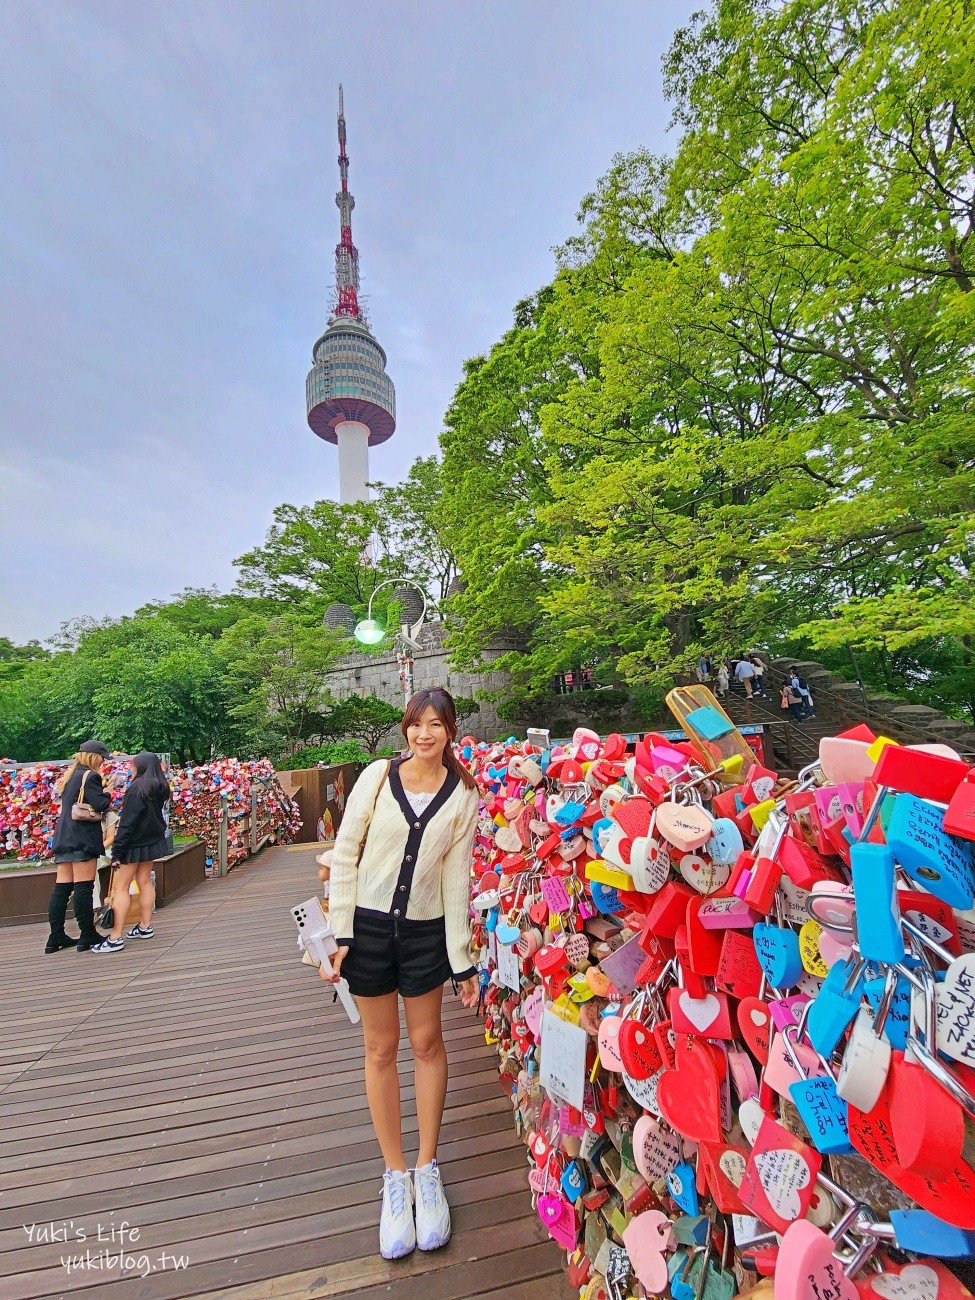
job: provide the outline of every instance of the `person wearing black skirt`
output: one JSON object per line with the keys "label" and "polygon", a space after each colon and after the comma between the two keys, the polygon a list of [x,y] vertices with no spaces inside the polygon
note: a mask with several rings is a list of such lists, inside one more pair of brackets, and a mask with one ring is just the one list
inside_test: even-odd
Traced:
{"label": "person wearing black skirt", "polygon": [[[56,880],[49,903],[50,934],[44,951],[49,955],[75,946],[80,951],[91,950],[105,938],[94,926],[93,891],[98,858],[104,853],[102,818],[110,808],[111,790],[104,787],[101,772],[103,761],[110,756],[107,747],[95,739],[81,745],[57,786],[61,799],[61,806],[52,844],[52,852],[57,865]],[[79,939],[69,936],[65,930],[67,906],[73,892],[74,912],[80,931]],[[75,819],[71,809],[77,804],[85,805],[95,815],[91,819]]]}
{"label": "person wearing black skirt", "polygon": [[137,882],[139,892],[140,922],[126,932],[126,938],[147,939],[153,937],[152,916],[155,894],[150,875],[154,862],[169,855],[163,810],[171,795],[170,787],[157,754],[142,751],[131,760],[133,779],[124,796],[112,850],[112,863],[115,873],[113,896],[114,922],[111,933],[104,941],[92,948],[92,952],[100,955],[121,950],[124,946],[123,930],[128,909],[129,889],[134,878]]}

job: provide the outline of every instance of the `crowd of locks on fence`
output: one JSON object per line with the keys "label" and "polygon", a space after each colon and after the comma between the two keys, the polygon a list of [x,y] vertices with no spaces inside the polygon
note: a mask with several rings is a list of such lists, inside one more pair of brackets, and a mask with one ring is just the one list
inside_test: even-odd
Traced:
{"label": "crowd of locks on fence", "polygon": [[[173,795],[170,807],[170,828],[176,837],[198,836],[207,846],[207,871],[215,870],[223,795],[228,799],[228,863],[232,865],[247,856],[248,820],[240,815],[250,813],[253,784],[258,781],[258,820],[261,836],[269,833],[275,842],[289,843],[296,837],[301,824],[297,806],[283,794],[276,782],[264,783],[274,772],[270,760],[245,761],[229,758],[169,771]],[[0,854],[12,854],[24,862],[50,859],[53,835],[60,809],[60,798],[55,785],[65,770],[63,764],[40,763],[23,766],[0,766]],[[101,772],[106,782],[116,773],[113,807],[118,810],[131,775],[127,758],[105,762]]]}
{"label": "crowd of locks on fence", "polygon": [[903,747],[861,726],[821,741],[819,760],[788,781],[762,764],[706,688],[689,687],[667,697],[687,741],[650,734],[634,745],[580,728],[569,743],[542,751],[520,743],[462,746],[484,794],[486,812],[476,844],[475,937],[485,955],[482,990],[487,1039],[499,1052],[501,1081],[528,1151],[533,1203],[543,1226],[565,1252],[570,1282],[589,1300],[665,1295],[681,1300],[758,1296],[784,1300],[950,1300],[964,1295],[975,1239],[975,769],[944,745]]}

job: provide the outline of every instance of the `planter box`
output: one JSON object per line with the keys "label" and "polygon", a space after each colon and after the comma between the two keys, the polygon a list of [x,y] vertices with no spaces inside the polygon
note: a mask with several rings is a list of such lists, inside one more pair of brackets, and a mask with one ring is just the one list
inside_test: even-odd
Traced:
{"label": "planter box", "polygon": [[295,838],[297,843],[316,843],[318,822],[327,809],[331,818],[333,835],[340,825],[347,797],[358,776],[364,769],[363,764],[350,763],[327,767],[275,772],[276,776],[285,791],[298,805],[303,827]]}
{"label": "planter box", "polygon": [[[23,924],[46,922],[49,897],[56,878],[56,867],[51,864],[43,867],[30,867],[0,872],[0,927]],[[206,846],[197,841],[178,848],[171,857],[160,860],[156,865],[156,905],[160,910],[205,881]],[[108,886],[109,868],[103,867],[99,873],[99,883],[102,895]],[[69,903],[69,922],[72,915]]]}

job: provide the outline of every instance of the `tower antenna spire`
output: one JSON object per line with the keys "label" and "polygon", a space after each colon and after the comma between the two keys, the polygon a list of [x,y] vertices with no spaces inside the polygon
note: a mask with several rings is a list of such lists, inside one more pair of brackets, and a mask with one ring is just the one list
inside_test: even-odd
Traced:
{"label": "tower antenna spire", "polygon": [[339,149],[338,160],[340,180],[340,190],[335,196],[340,215],[340,240],[335,250],[335,270],[337,301],[334,314],[336,318],[347,317],[361,319],[361,310],[358,300],[359,281],[358,252],[352,240],[351,215],[356,202],[349,191],[348,182],[349,159],[347,152],[343,86],[339,85],[339,107],[337,123]]}
{"label": "tower antenna spire", "polygon": [[313,366],[306,379],[307,420],[312,431],[325,441],[338,445],[340,502],[345,503],[369,499],[368,449],[391,438],[396,426],[394,385],[385,371],[386,355],[366,324],[358,299],[359,281],[358,252],[352,240],[351,217],[355,202],[348,188],[348,160],[343,87],[339,85],[338,128],[340,190],[335,194],[340,216],[340,240],[335,250],[336,305],[325,332],[313,346]]}

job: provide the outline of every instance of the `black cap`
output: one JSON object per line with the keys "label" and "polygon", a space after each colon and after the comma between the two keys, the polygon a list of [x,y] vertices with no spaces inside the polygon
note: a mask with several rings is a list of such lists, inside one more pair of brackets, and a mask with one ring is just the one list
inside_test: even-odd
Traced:
{"label": "black cap", "polygon": [[89,740],[80,745],[78,751],[80,753],[96,754],[104,758],[110,757],[110,752],[106,746],[97,740]]}

